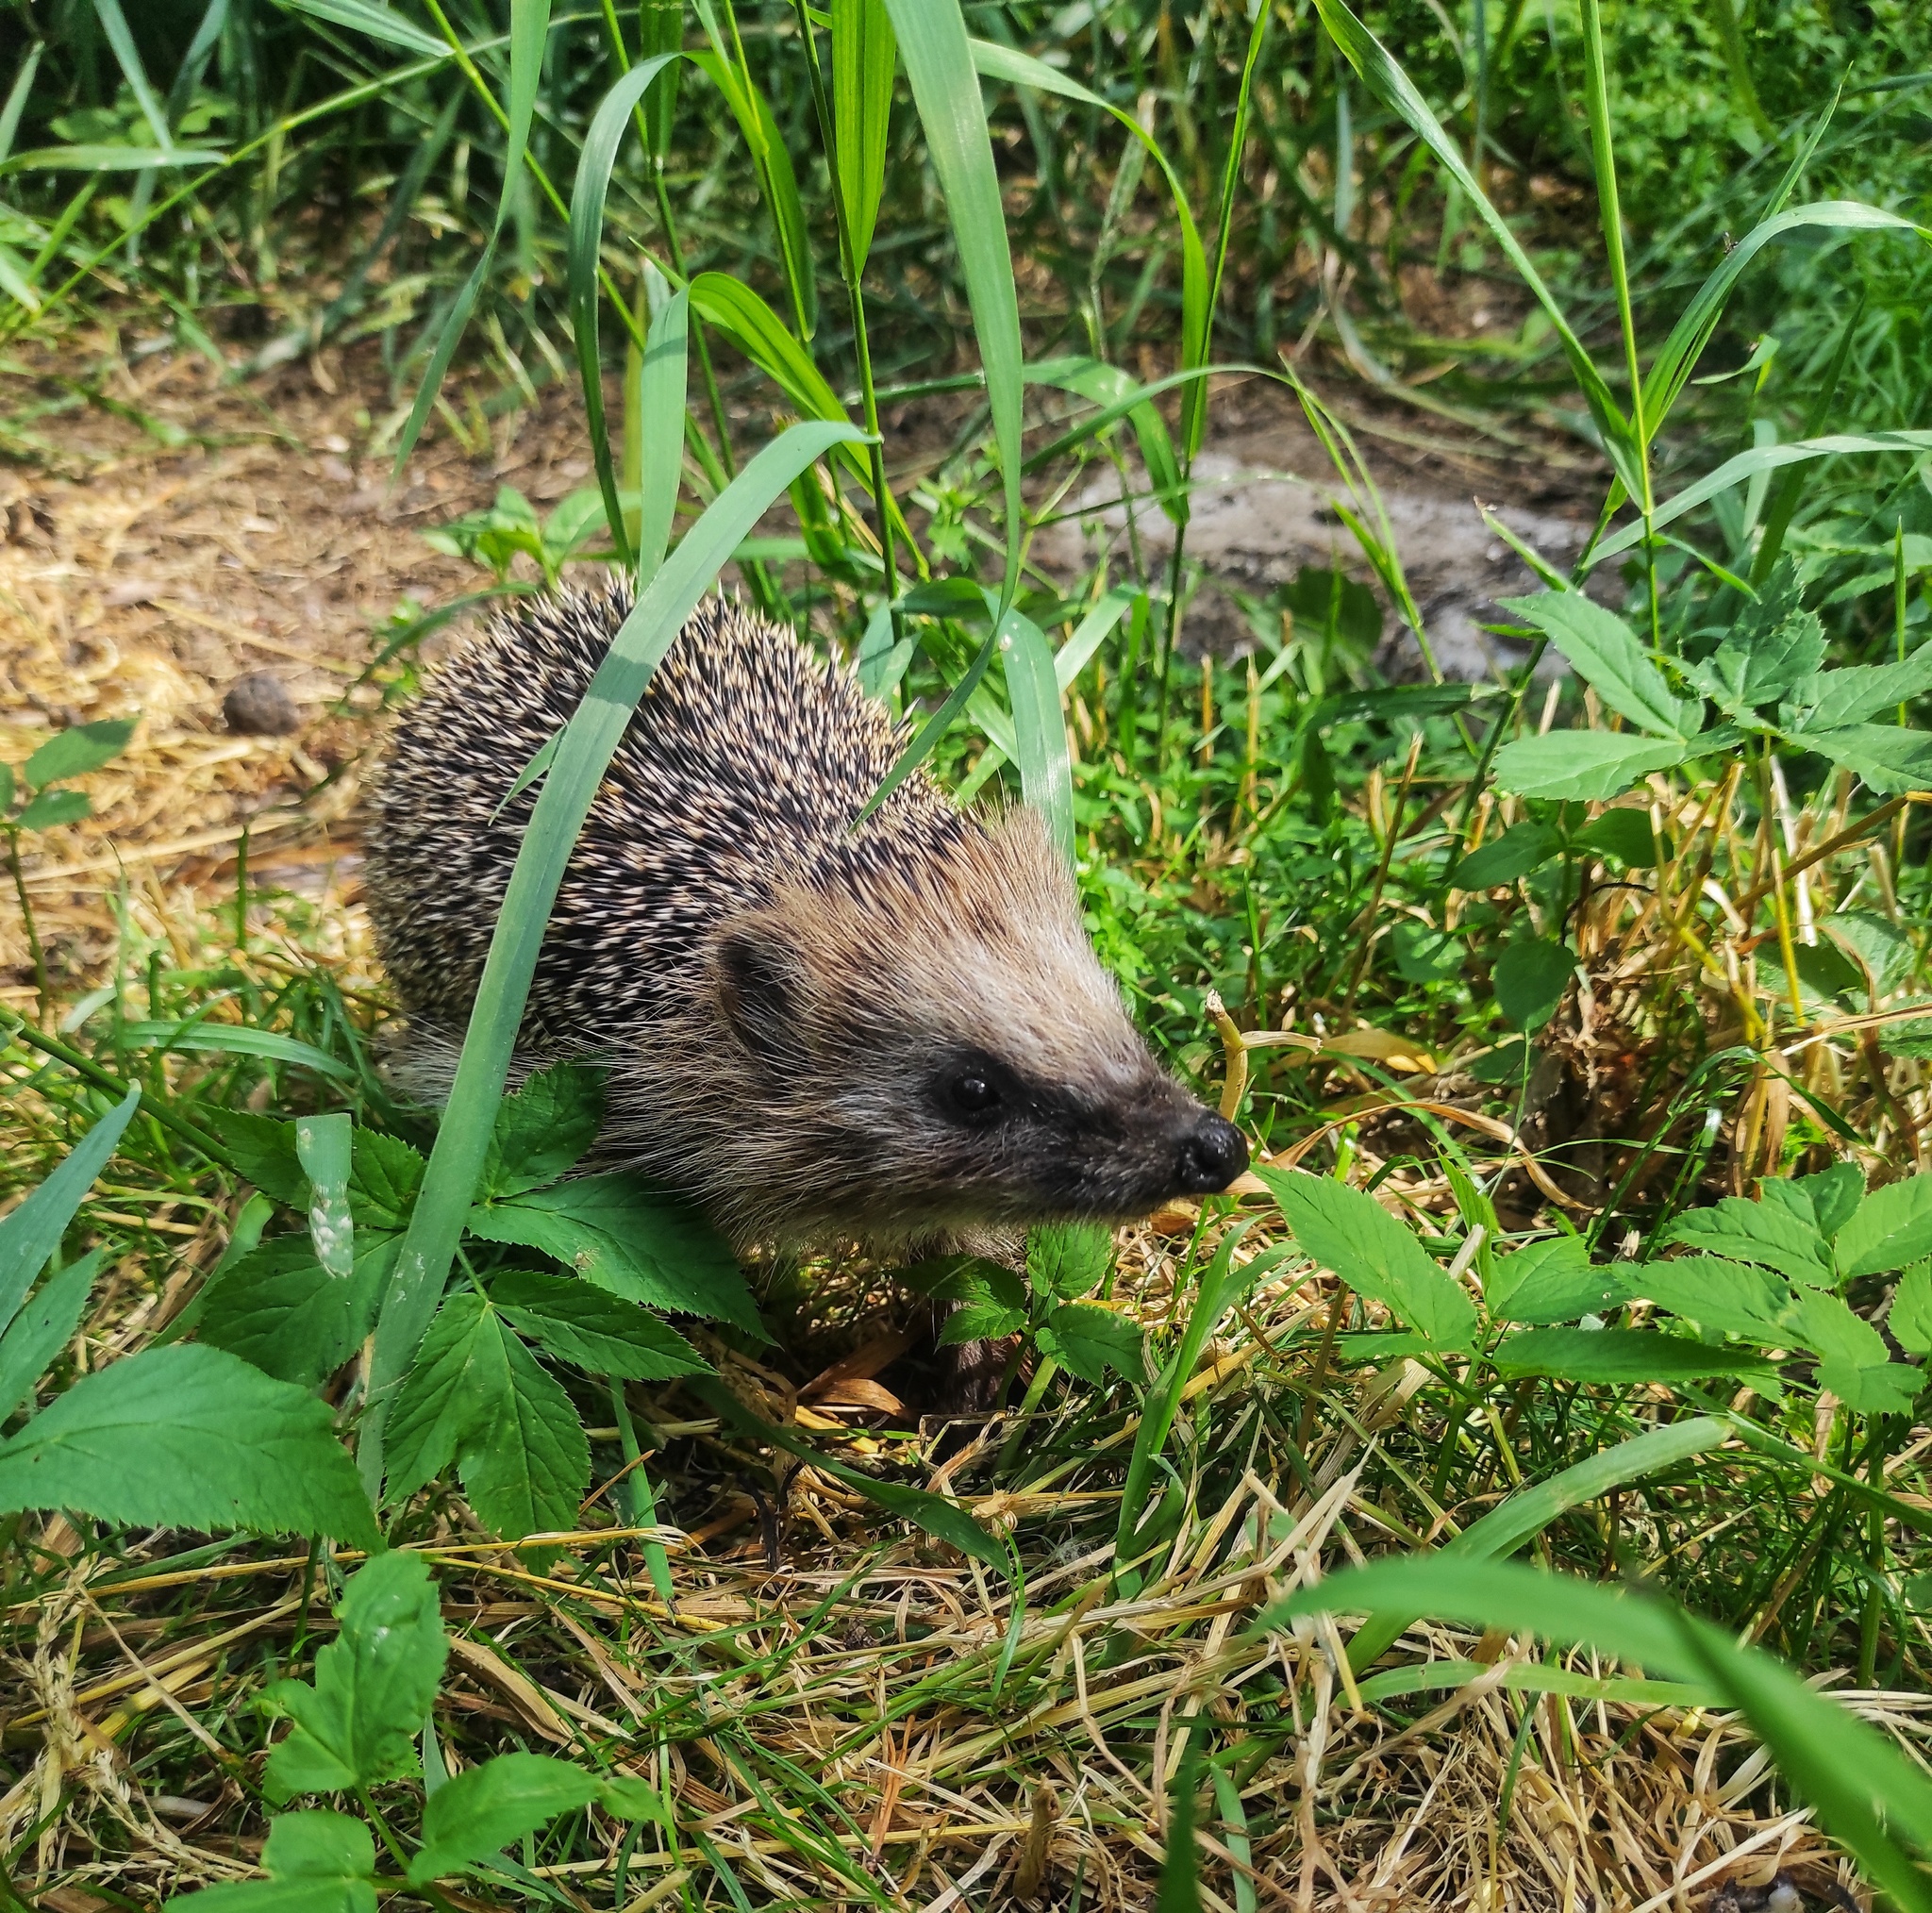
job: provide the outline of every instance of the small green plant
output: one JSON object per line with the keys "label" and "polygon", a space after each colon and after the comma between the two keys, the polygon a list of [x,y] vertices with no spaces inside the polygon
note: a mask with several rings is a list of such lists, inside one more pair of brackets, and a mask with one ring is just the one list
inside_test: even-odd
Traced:
{"label": "small green plant", "polygon": [[8,861],[27,940],[42,1021],[51,1000],[45,960],[26,887],[21,855],[22,834],[75,823],[92,814],[92,802],[85,791],[64,787],[114,760],[125,749],[135,728],[135,718],[100,721],[69,727],[42,743],[20,768],[0,761],[0,833],[6,837]]}
{"label": "small green plant", "polygon": [[99,1247],[58,1268],[35,1290],[33,1281],[55,1256],[82,1201],[136,1112],[140,1091],[134,1090],[100,1119],[72,1154],[0,1225],[0,1422],[27,1409],[29,1419],[0,1445],[0,1512],[70,1506],[116,1522],[328,1534],[364,1545],[375,1539],[373,1522],[326,1406],[304,1389],[275,1379],[230,1354],[210,1348],[153,1348],[86,1375],[32,1414],[36,1382],[75,1333],[108,1251]]}
{"label": "small green plant", "polygon": [[[501,1852],[565,1813],[596,1806],[621,1820],[668,1819],[664,1803],[645,1783],[525,1751],[500,1755],[452,1775],[444,1766],[431,1709],[449,1653],[432,1573],[416,1554],[393,1552],[375,1556],[348,1579],[337,1610],[341,1633],[317,1654],[312,1681],[283,1679],[262,1694],[262,1711],[292,1724],[271,1752],[262,1778],[263,1792],[276,1805],[303,1796],[349,1796],[362,1810],[361,1820],[335,1808],[309,1808],[272,1816],[261,1862],[269,1879],[210,1888],[170,1904],[208,1913],[313,1913],[322,1907],[373,1913],[380,1891],[408,1890],[447,1908],[436,1883],[464,1876],[497,1877]],[[386,1810],[375,1804],[371,1788],[409,1779],[424,1783],[420,1807],[411,1800],[408,1824],[399,1831],[393,1794]],[[373,1826],[394,1873],[380,1872]],[[515,1892],[520,1883],[504,1875],[500,1883]]]}
{"label": "small green plant", "polygon": [[[508,585],[516,557],[526,555],[537,564],[546,587],[556,588],[567,561],[611,557],[604,499],[595,486],[569,493],[541,522],[526,498],[512,487],[501,486],[493,505],[424,532],[425,541],[434,549],[488,567],[499,587]],[[619,493],[625,510],[635,510],[637,493]],[[603,550],[594,548],[601,533],[605,541]]]}

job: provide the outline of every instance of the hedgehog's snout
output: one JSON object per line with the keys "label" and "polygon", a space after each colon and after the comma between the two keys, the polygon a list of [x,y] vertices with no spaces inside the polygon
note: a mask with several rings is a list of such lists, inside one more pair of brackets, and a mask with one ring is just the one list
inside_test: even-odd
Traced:
{"label": "hedgehog's snout", "polygon": [[1205,1194],[1220,1192],[1247,1169],[1250,1154],[1244,1138],[1235,1125],[1216,1113],[1203,1112],[1183,1136],[1178,1149],[1176,1177],[1181,1193]]}

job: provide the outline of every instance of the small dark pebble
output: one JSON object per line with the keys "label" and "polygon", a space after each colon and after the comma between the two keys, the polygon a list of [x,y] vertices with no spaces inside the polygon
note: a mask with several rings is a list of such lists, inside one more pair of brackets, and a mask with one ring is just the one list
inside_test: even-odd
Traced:
{"label": "small dark pebble", "polygon": [[282,736],[299,730],[303,721],[299,710],[284,684],[272,672],[258,671],[245,674],[231,685],[224,697],[223,709],[227,728],[234,732]]}

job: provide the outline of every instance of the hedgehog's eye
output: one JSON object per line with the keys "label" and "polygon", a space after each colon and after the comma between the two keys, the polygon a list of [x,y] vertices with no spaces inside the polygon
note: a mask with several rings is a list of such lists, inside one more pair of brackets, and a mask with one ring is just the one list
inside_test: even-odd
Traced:
{"label": "hedgehog's eye", "polygon": [[964,1117],[982,1119],[999,1107],[1002,1099],[996,1086],[978,1071],[969,1069],[953,1077],[948,1087],[948,1098],[954,1109]]}

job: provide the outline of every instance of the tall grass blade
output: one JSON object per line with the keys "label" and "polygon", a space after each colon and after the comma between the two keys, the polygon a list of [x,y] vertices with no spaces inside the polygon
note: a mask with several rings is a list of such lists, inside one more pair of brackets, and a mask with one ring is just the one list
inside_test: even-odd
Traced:
{"label": "tall grass blade", "polygon": [[130,91],[158,146],[166,150],[174,144],[168,120],[149,83],[132,34],[119,0],[93,0],[94,11]]}
{"label": "tall grass blade", "polygon": [[834,127],[839,178],[854,273],[861,271],[870,251],[882,195],[893,85],[897,67],[897,43],[885,0],[831,0]]}
{"label": "tall grass blade", "polygon": [[1481,191],[1457,148],[1394,58],[1343,0],[1315,0],[1320,16],[1340,49],[1377,96],[1415,132],[1465,197],[1551,322],[1618,474],[1634,496],[1641,495],[1629,424],[1616,403],[1604,377],[1507,223]]}
{"label": "tall grass blade", "polygon": [[0,1223],[0,1329],[12,1320],[37,1274],[51,1257],[93,1181],[109,1159],[140,1100],[139,1087],[131,1088],[123,1101],[92,1125],[79,1144]]}
{"label": "tall grass blade", "polygon": [[[1621,1442],[1513,1495],[1444,1545],[1443,1553],[1472,1558],[1494,1558],[1511,1554],[1568,1510],[1592,1502],[1627,1483],[1721,1446],[1731,1433],[1728,1423],[1708,1416],[1672,1423]],[[1358,1629],[1348,1644],[1349,1663],[1358,1673],[1373,1666],[1417,1617],[1376,1613]]]}
{"label": "tall grass blade", "polygon": [[1711,1681],[1744,1717],[1788,1777],[1817,1807],[1821,1822],[1853,1853],[1871,1877],[1913,1913],[1932,1913],[1932,1878],[1916,1864],[1907,1843],[1932,1857],[1932,1779],[1907,1762],[1881,1735],[1807,1686],[1795,1673],[1760,1649],[1740,1647],[1728,1634],[1657,1599],[1502,1562],[1474,1561],[1443,1554],[1387,1560],[1341,1572],[1263,1611],[1257,1629],[1278,1627],[1299,1615],[1394,1608],[1542,1638],[1564,1645],[1587,1645],[1665,1675]]}
{"label": "tall grass blade", "polygon": [[0,161],[5,161],[10,154],[44,49],[44,42],[36,41],[27,49],[4,105],[0,107]]}
{"label": "tall grass blade", "polygon": [[1053,650],[1040,626],[1015,609],[1007,616],[1004,647],[1008,687],[1024,801],[1045,818],[1053,840],[1070,866],[1074,858],[1074,822],[1071,762]]}
{"label": "tall grass blade", "polygon": [[984,370],[1003,483],[1007,547],[1002,606],[1010,606],[1018,587],[1024,518],[1021,486],[1024,382],[1024,359],[1016,291],[999,180],[994,164],[979,78],[958,0],[887,0],[934,170],[944,196]]}
{"label": "tall grass blade", "polygon": [[[400,477],[416,445],[491,266],[513,205],[525,158],[550,25],[550,0],[510,0],[510,87],[503,180],[492,228],[479,259],[445,320],[398,442],[391,469],[391,482]],[[621,521],[613,521],[613,535],[622,538]]]}
{"label": "tall grass blade", "polygon": [[593,464],[619,561],[628,567],[632,560],[607,427],[602,385],[598,267],[607,197],[616,158],[634,108],[658,76],[683,56],[664,53],[635,66],[605,92],[586,135],[572,195],[567,272],[574,335]]}
{"label": "tall grass blade", "polygon": [[815,422],[794,426],[763,449],[722,492],[655,575],[614,638],[581,705],[569,723],[522,842],[491,943],[444,1115],[376,1328],[358,1456],[362,1479],[374,1501],[381,1494],[383,1420],[438,1305],[483,1165],[548,918],[579,831],[633,710],[663,656],[724,563],[767,509],[811,463],[832,448],[860,438],[852,426]]}
{"label": "tall grass blade", "polygon": [[677,292],[651,320],[638,388],[641,509],[637,557],[639,590],[644,589],[659,569],[670,545],[682,474],[683,434],[688,391],[690,300],[688,291]]}

